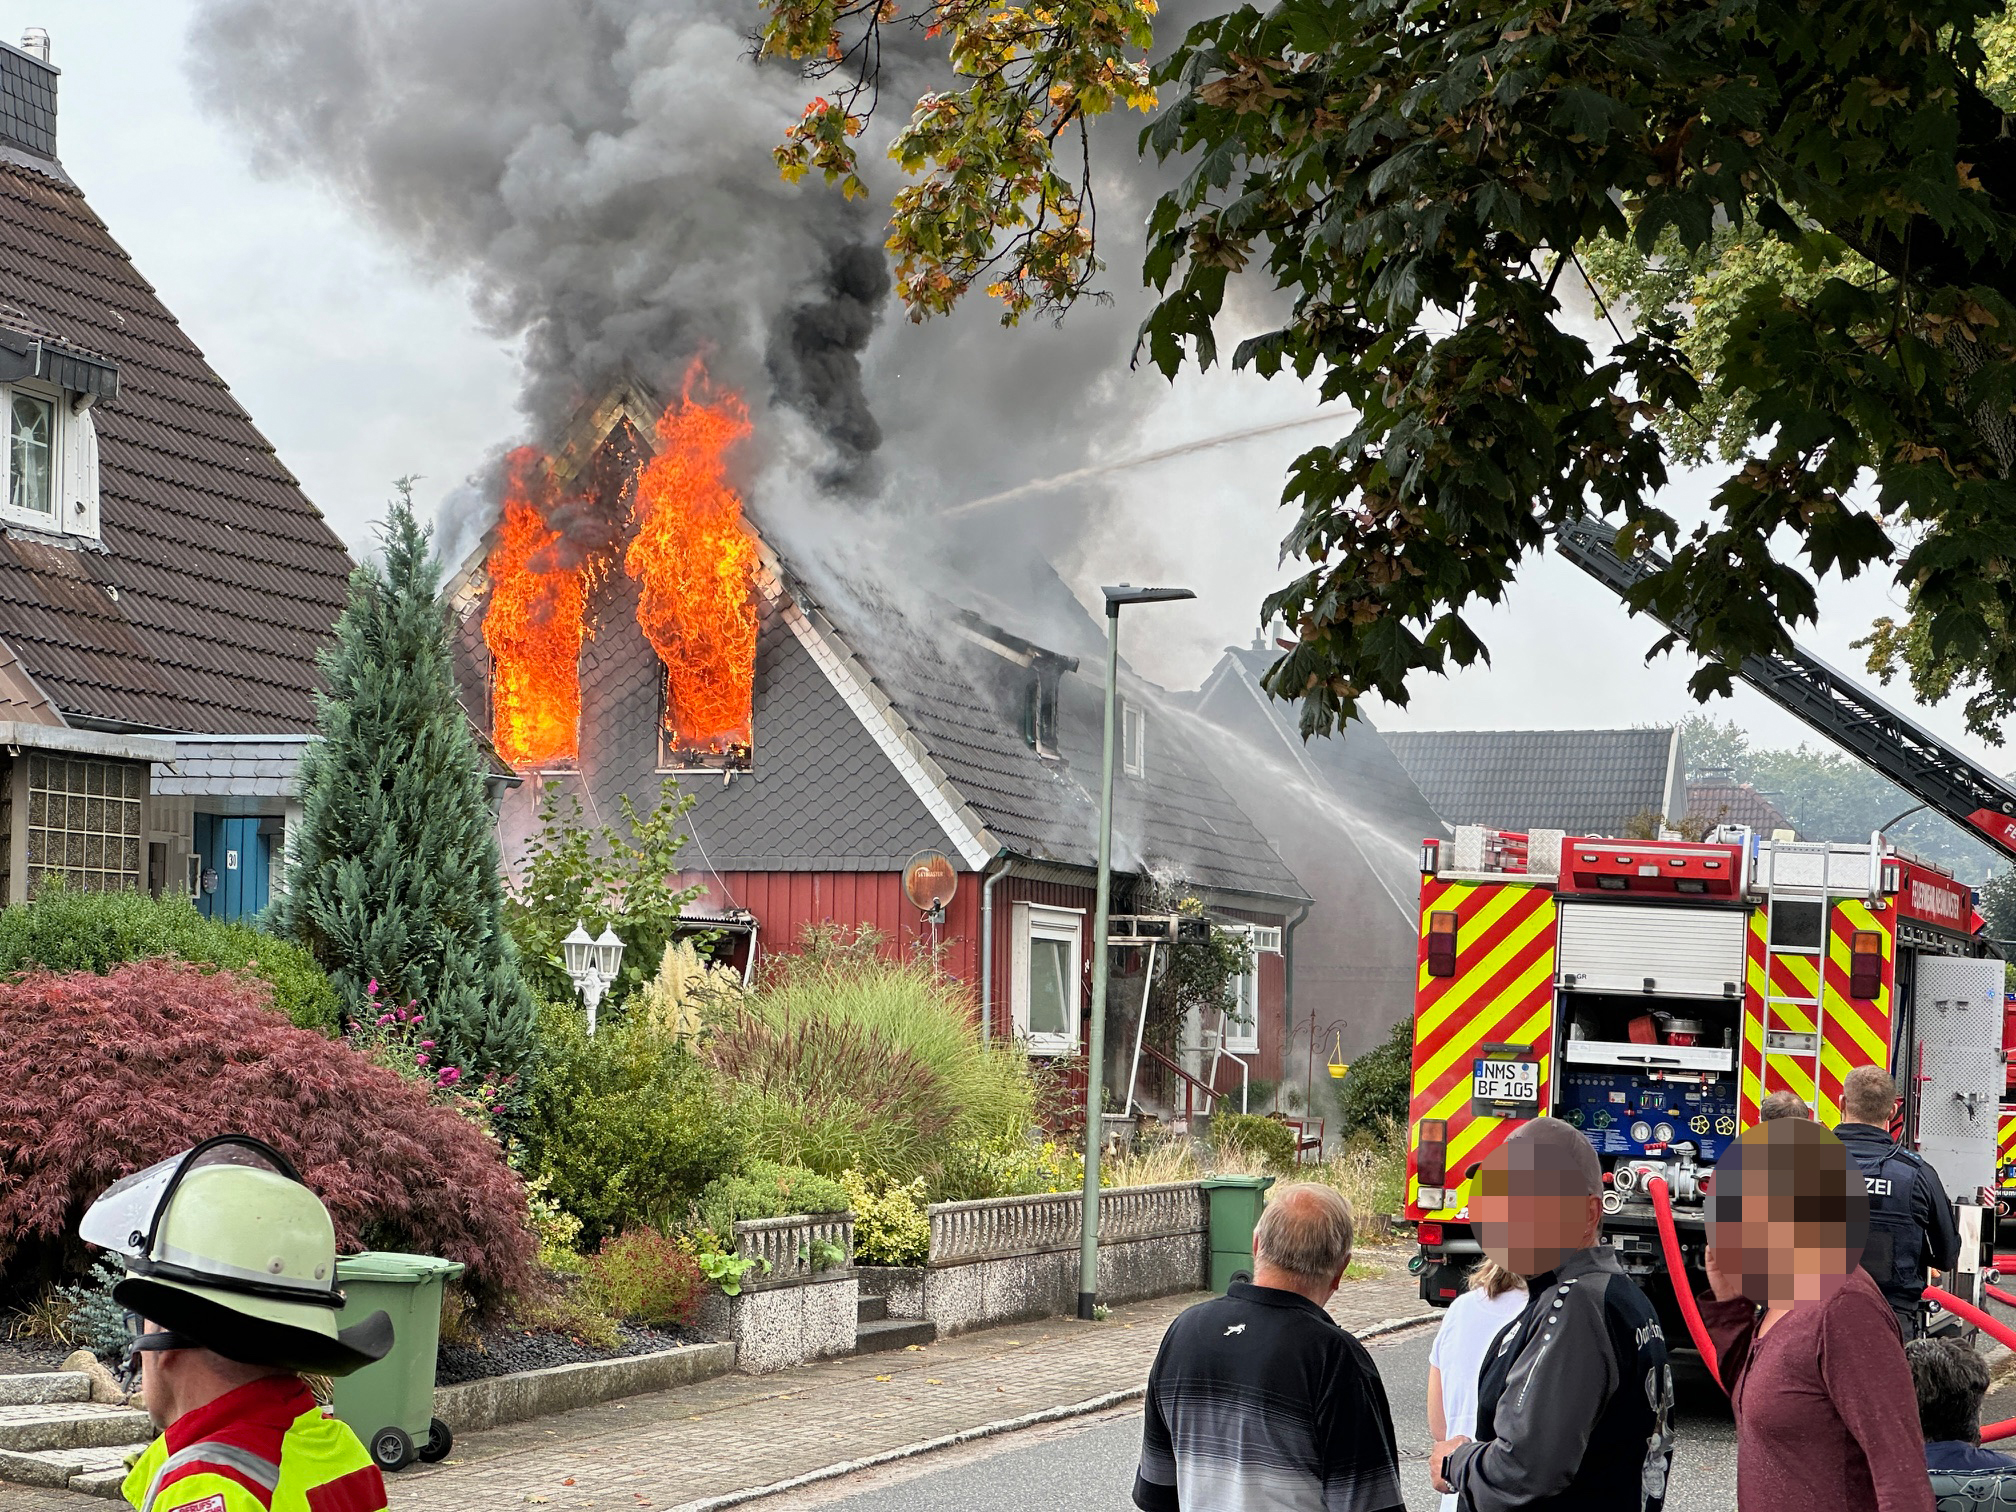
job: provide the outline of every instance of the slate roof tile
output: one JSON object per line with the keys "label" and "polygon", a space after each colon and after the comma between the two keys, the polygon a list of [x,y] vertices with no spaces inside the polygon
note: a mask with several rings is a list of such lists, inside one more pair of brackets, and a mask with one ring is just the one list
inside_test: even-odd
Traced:
{"label": "slate roof tile", "polygon": [[1383,740],[1443,820],[1451,825],[1476,824],[1517,831],[1556,827],[1572,834],[1621,835],[1633,821],[1650,812],[1674,821],[1684,813],[1684,792],[1667,794],[1675,734],[1669,727],[1609,730],[1503,731],[1383,731]]}

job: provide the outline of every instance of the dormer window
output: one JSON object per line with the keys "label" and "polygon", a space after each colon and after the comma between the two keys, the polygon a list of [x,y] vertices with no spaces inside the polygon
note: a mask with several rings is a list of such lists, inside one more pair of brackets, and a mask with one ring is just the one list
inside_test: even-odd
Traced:
{"label": "dormer window", "polygon": [[1057,753],[1057,725],[1058,679],[1054,671],[1038,667],[1026,687],[1023,726],[1024,741],[1041,756],[1054,757]]}
{"label": "dormer window", "polygon": [[43,536],[96,540],[99,535],[99,467],[93,404],[117,396],[118,370],[103,358],[66,344],[51,335],[11,324],[8,308],[0,306],[0,421],[5,427],[0,454],[0,525],[20,527]]}
{"label": "dormer window", "polygon": [[1127,776],[1137,778],[1145,777],[1145,709],[1131,702],[1122,705],[1122,745],[1123,767]]}

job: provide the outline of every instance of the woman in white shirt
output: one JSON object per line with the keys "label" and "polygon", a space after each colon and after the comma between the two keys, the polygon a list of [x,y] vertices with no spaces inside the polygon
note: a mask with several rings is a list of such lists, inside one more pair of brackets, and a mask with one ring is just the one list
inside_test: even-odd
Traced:
{"label": "woman in white shirt", "polygon": [[[1439,1443],[1449,1438],[1474,1436],[1479,1397],[1479,1378],[1486,1350],[1501,1330],[1522,1312],[1527,1302],[1525,1279],[1485,1257],[1472,1270],[1467,1291],[1452,1303],[1430,1350],[1427,1407],[1432,1442]],[[1456,1512],[1456,1495],[1447,1492],[1441,1496],[1440,1512]]]}

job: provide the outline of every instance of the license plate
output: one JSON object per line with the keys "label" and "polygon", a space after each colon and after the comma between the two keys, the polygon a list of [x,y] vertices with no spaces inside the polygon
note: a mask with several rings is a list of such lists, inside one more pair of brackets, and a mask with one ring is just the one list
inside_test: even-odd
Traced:
{"label": "license plate", "polygon": [[1535,1062],[1480,1059],[1473,1063],[1473,1098],[1481,1102],[1506,1103],[1538,1103],[1539,1065]]}

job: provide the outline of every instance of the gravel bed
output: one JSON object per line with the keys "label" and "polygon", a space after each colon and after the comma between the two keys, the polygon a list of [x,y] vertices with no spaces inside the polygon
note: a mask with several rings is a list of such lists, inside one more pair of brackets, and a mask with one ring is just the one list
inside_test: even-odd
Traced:
{"label": "gravel bed", "polygon": [[0,1375],[31,1374],[55,1371],[74,1350],[73,1346],[23,1339],[0,1339]]}
{"label": "gravel bed", "polygon": [[484,1332],[477,1344],[443,1344],[438,1351],[436,1383],[443,1387],[515,1372],[638,1355],[711,1340],[711,1336],[698,1329],[677,1327],[653,1328],[618,1324],[620,1343],[615,1349],[599,1349],[567,1334],[504,1324]]}

